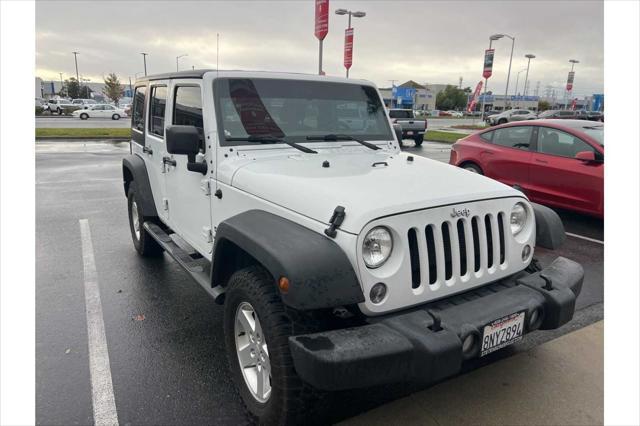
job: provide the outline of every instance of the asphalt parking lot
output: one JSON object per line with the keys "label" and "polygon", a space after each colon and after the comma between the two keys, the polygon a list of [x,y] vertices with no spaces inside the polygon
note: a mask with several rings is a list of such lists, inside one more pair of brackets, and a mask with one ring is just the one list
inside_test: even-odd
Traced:
{"label": "asphalt parking lot", "polygon": [[[128,143],[38,142],[36,152],[36,423],[60,425],[93,423],[84,286],[84,266],[80,220],[86,219],[90,230],[97,281],[99,288],[117,413],[120,424],[246,424],[239,396],[234,388],[223,348],[222,309],[169,258],[145,259],[136,255],[131,242],[121,176],[121,158],[128,153]],[[521,353],[544,342],[603,320],[603,222],[565,212],[561,212],[569,236],[565,245],[555,253],[537,248],[537,256],[545,265],[558,255],[573,258],[585,267],[585,280],[573,322],[556,331],[532,333],[523,342],[465,366],[467,371]],[[335,393],[326,398],[326,417],[318,421],[336,423],[420,390],[414,385],[399,384],[364,390]],[[448,145],[431,143],[415,148],[406,140],[406,151],[444,161],[448,160]],[[528,401],[513,401],[509,404],[524,404]]]}

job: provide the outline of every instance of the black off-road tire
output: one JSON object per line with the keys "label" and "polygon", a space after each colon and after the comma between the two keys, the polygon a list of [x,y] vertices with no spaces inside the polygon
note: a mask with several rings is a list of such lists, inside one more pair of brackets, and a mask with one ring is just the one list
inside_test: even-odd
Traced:
{"label": "black off-road tire", "polygon": [[422,144],[424,139],[424,135],[416,135],[414,139],[415,145],[416,147],[420,147]]}
{"label": "black off-road tire", "polygon": [[144,225],[145,219],[141,204],[136,202],[139,227],[139,238],[136,234],[134,227],[134,222],[133,218],[135,213],[132,210],[133,203],[136,201],[136,194],[134,181],[130,185],[128,192],[128,215],[131,234],[133,243],[136,250],[140,255],[147,257],[156,257],[162,255],[163,249],[152,236],[148,234],[143,225]]}
{"label": "black off-road tire", "polygon": [[[273,277],[261,267],[254,265],[235,272],[230,278],[225,297],[224,320],[225,345],[230,369],[237,388],[242,398],[249,420],[254,423],[264,425],[314,424],[318,421],[314,411],[323,393],[314,389],[300,379],[295,371],[289,347],[288,338],[293,332],[294,327],[292,318],[287,312],[277,292]],[[237,355],[235,335],[235,323],[237,307],[244,302],[248,302],[253,308],[259,320],[268,349],[271,368],[271,393],[268,400],[262,403],[255,399],[245,383]],[[299,332],[297,324],[295,332]]]}

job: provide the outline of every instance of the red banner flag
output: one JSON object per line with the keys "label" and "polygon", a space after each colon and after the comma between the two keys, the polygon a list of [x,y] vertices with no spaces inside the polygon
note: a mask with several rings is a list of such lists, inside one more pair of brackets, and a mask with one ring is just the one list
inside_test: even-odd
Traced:
{"label": "red banner flag", "polygon": [[353,28],[349,28],[345,30],[344,58],[344,64],[345,68],[349,69],[352,65],[353,44],[353,40],[354,32]]}
{"label": "red banner flag", "polygon": [[572,90],[575,74],[575,72],[574,71],[570,71],[568,75],[567,83],[566,85],[566,89],[567,91],[571,91]]}
{"label": "red banner flag", "polygon": [[485,52],[484,63],[483,72],[483,76],[486,80],[487,79],[492,75],[492,70],[494,58],[494,49],[487,49]]}
{"label": "red banner flag", "polygon": [[320,40],[324,39],[328,33],[328,26],[329,0],[315,0],[315,36]]}
{"label": "red banner flag", "polygon": [[477,85],[475,90],[471,98],[467,107],[467,112],[471,112],[474,109],[482,87],[484,82],[480,81]]}

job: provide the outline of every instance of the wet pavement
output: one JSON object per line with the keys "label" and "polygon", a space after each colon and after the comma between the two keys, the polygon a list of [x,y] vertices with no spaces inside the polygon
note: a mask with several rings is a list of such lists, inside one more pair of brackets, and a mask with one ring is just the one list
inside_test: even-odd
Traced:
{"label": "wet pavement", "polygon": [[[79,219],[87,219],[91,230],[98,284],[100,289],[116,407],[120,424],[246,424],[239,396],[234,388],[225,357],[222,327],[222,310],[171,258],[143,259],[136,254],[131,241],[121,174],[121,158],[129,152],[127,143],[38,142],[36,158],[36,414],[38,424],[87,424],[93,422],[83,280],[83,260]],[[586,277],[574,321],[557,331],[532,333],[523,342],[465,366],[467,370],[505,358],[602,319],[603,281],[603,245],[570,237],[558,254],[538,249],[537,256],[546,264],[559,254],[570,257],[586,266]],[[399,384],[333,394],[327,397],[324,422],[336,422],[359,414],[419,390],[415,385]],[[567,231],[597,236],[602,234],[602,223],[579,217],[564,218]],[[444,147],[426,144],[422,149],[410,148],[417,155],[442,156]]]}

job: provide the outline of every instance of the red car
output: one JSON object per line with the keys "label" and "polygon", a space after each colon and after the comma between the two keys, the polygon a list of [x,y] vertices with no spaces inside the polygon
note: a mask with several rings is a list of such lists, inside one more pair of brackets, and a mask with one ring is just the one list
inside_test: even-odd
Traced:
{"label": "red car", "polygon": [[452,147],[449,163],[476,173],[480,173],[509,185],[519,187],[532,201],[551,206],[572,210],[602,218],[604,214],[604,126],[601,122],[578,120],[558,120],[549,119],[510,123],[472,134],[456,142]]}

